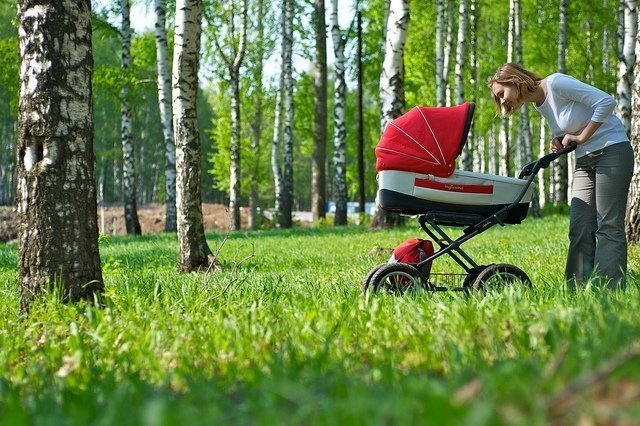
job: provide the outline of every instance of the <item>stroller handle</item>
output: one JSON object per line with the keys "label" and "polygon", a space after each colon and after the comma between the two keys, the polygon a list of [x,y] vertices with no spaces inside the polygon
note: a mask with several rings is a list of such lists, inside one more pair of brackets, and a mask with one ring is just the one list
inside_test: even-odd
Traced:
{"label": "stroller handle", "polygon": [[519,178],[523,179],[530,175],[535,174],[541,169],[547,168],[550,164],[553,161],[560,157],[560,156],[568,154],[573,151],[577,148],[577,144],[573,141],[570,145],[556,152],[544,156],[536,161],[530,163],[525,166],[519,174]]}

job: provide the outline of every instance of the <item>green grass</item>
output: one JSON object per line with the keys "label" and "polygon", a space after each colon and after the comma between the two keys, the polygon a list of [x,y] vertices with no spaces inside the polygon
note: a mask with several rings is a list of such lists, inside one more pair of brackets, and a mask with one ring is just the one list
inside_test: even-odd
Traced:
{"label": "green grass", "polygon": [[[107,302],[102,310],[85,303],[73,305],[58,304],[51,295],[35,305],[29,317],[20,317],[16,264],[16,244],[0,245],[0,423],[41,425],[132,424],[457,424],[468,425],[574,423],[580,418],[598,422],[630,421],[639,415],[640,361],[632,354],[600,378],[592,374],[635,345],[640,335],[640,282],[633,277],[626,291],[610,292],[593,289],[567,293],[562,282],[567,229],[566,216],[553,216],[542,219],[528,219],[520,226],[495,227],[463,246],[480,263],[512,263],[526,271],[534,282],[531,290],[513,288],[487,295],[450,292],[364,297],[360,291],[362,278],[373,266],[386,261],[392,248],[405,239],[421,235],[416,221],[398,230],[378,231],[357,227],[235,233],[220,251],[226,270],[203,274],[176,274],[177,247],[175,236],[157,235],[134,238],[103,238],[101,247]],[[584,377],[597,379],[554,406],[554,396],[579,384]],[[635,277],[640,269],[640,247],[630,246],[630,273]],[[442,257],[433,264],[435,272],[462,272],[455,264]],[[223,241],[224,234],[207,234],[213,250]],[[234,271],[233,266],[253,254]]]}

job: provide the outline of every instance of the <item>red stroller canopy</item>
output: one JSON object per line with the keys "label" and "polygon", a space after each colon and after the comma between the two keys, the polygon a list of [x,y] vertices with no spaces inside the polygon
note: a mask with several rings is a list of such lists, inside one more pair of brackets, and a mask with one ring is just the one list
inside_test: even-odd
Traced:
{"label": "red stroller canopy", "polygon": [[454,107],[427,107],[417,106],[388,124],[375,150],[377,160],[376,165],[377,171],[388,170],[398,170],[447,177],[451,175],[455,169],[455,160],[459,156],[466,141],[474,110],[474,104],[468,102]]}

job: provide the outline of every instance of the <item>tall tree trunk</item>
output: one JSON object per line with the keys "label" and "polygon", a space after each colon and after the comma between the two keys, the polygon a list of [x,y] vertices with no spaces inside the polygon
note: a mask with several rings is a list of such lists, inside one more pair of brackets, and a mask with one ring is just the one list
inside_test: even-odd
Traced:
{"label": "tall tree trunk", "polygon": [[[478,53],[477,49],[478,43],[478,9],[476,0],[470,0],[469,8],[470,10],[469,16],[470,44],[469,57],[470,55],[470,79],[469,84],[473,89],[474,87],[472,101],[476,102],[476,90],[478,79]],[[485,137],[478,138],[475,133],[475,119],[471,124],[468,143],[471,142],[471,160],[472,164],[470,168],[477,171],[485,172],[484,149],[484,145]]]}
{"label": "tall tree trunk", "polygon": [[436,23],[436,35],[435,40],[436,46],[436,65],[435,69],[436,87],[436,104],[440,107],[445,106],[446,82],[444,78],[444,43],[445,17],[445,0],[436,0],[436,8],[437,12]]}
{"label": "tall tree trunk", "polygon": [[156,16],[155,35],[157,58],[157,70],[158,102],[163,133],[165,160],[165,167],[164,171],[165,179],[165,232],[176,232],[176,193],[175,146],[171,105],[171,75],[165,18],[166,14],[165,0],[155,0],[155,12]]}
{"label": "tall tree trunk", "polygon": [[275,192],[274,196],[275,202],[274,209],[279,224],[279,218],[282,213],[282,191],[283,191],[281,154],[282,148],[282,121],[283,109],[282,105],[283,101],[284,79],[284,75],[281,71],[277,88],[275,105],[273,135],[271,149],[271,166],[274,179],[274,188]]}
{"label": "tall tree trunk", "polygon": [[[454,73],[455,91],[455,101],[458,106],[465,102],[464,79],[464,67],[466,60],[466,50],[467,30],[469,19],[468,5],[467,0],[460,0],[459,7],[456,60]],[[468,171],[471,167],[471,141],[468,137],[462,152],[461,161],[461,168]]]}
{"label": "tall tree trunk", "polygon": [[631,104],[633,77],[633,71],[635,60],[635,41],[638,30],[637,7],[637,0],[621,0],[621,5],[624,9],[623,30],[623,40],[621,54],[618,59],[619,64],[617,93],[618,97],[617,113],[629,134],[630,129],[631,115]]}
{"label": "tall tree trunk", "polygon": [[292,224],[293,196],[293,142],[294,108],[293,100],[294,94],[292,67],[293,39],[293,31],[294,9],[293,0],[284,0],[284,8],[285,18],[284,22],[283,45],[284,103],[285,115],[283,137],[283,152],[284,156],[283,173],[282,200],[282,213],[280,217],[280,228],[290,228]]}
{"label": "tall tree trunk", "polygon": [[252,128],[252,133],[251,152],[254,154],[251,160],[254,172],[250,174],[249,212],[248,225],[250,229],[254,230],[258,228],[259,180],[259,174],[258,172],[260,163],[261,139],[263,123],[263,72],[265,52],[264,41],[264,24],[263,22],[265,14],[264,7],[264,0],[257,0],[256,54],[254,70],[253,69],[254,99],[254,104]]}
{"label": "tall tree trunk", "polygon": [[445,92],[445,103],[447,106],[451,105],[451,93],[449,81],[449,77],[451,69],[451,57],[453,48],[454,36],[453,38],[455,18],[454,14],[455,4],[454,0],[446,0],[446,15],[447,23],[446,44],[444,50],[443,77],[443,84]]}
{"label": "tall tree trunk", "polygon": [[195,271],[215,264],[215,259],[205,239],[202,209],[201,184],[201,170],[200,159],[201,155],[200,138],[197,122],[197,101],[199,54],[201,27],[201,10],[202,4],[200,0],[177,0],[176,5],[174,49],[172,80],[172,102],[176,149],[176,172],[177,230],[179,245],[179,254],[178,271],[183,272]]}
{"label": "tall tree trunk", "polygon": [[219,52],[228,69],[231,95],[231,128],[230,161],[230,198],[229,207],[231,219],[231,230],[241,230],[240,208],[241,200],[241,137],[240,132],[241,126],[240,103],[240,68],[243,62],[246,50],[247,13],[247,0],[240,0],[240,22],[239,37],[236,45],[235,36],[236,38],[235,6],[231,3],[232,12],[228,22],[230,44],[228,48],[230,53],[225,53],[223,47],[216,43]]}
{"label": "tall tree trunk", "polygon": [[634,79],[632,98],[630,138],[634,153],[635,161],[635,168],[630,187],[626,218],[626,230],[627,238],[631,241],[640,241],[640,90],[640,34],[636,34],[634,66],[633,71],[635,76]]}
{"label": "tall tree trunk", "polygon": [[[554,163],[553,166],[554,173],[553,178],[553,200],[555,204],[567,203],[568,198],[567,194],[569,186],[567,155],[559,157]],[[560,0],[559,11],[559,27],[558,50],[558,72],[566,73],[567,30],[568,8],[568,0]]]}
{"label": "tall tree trunk", "polygon": [[229,203],[230,219],[230,226],[231,230],[237,230],[241,229],[240,207],[241,201],[241,166],[240,143],[240,90],[239,86],[240,82],[240,78],[238,70],[232,69],[230,74],[231,110],[231,127],[230,166],[230,199]]}
{"label": "tall tree trunk", "polygon": [[314,85],[314,149],[312,157],[312,180],[311,184],[312,200],[312,217],[314,221],[326,217],[326,175],[327,115],[327,52],[326,41],[327,35],[325,19],[325,0],[315,0],[314,4],[315,44]]}
{"label": "tall tree trunk", "polygon": [[[386,24],[385,54],[380,79],[380,99],[381,105],[380,120],[381,133],[391,121],[401,115],[404,111],[404,47],[406,40],[410,16],[409,11],[409,0],[391,0],[388,18]],[[372,227],[389,227],[401,223],[402,219],[399,215],[389,213],[378,207],[372,223]]]}
{"label": "tall tree trunk", "polygon": [[[129,90],[129,83],[125,83],[121,90],[121,132],[123,156],[123,183],[124,213],[126,230],[128,234],[137,235],[141,235],[141,229],[138,217],[137,210],[136,178],[135,165],[135,152],[133,142],[131,126],[132,116],[130,107]],[[131,40],[132,32],[130,22],[130,9],[129,0],[120,0],[122,21],[120,32],[122,40],[121,68],[126,76],[131,66]]]}
{"label": "tall tree trunk", "polygon": [[[548,197],[547,190],[547,180],[545,176],[545,171],[541,170],[538,174],[537,178],[538,182],[538,204],[541,209],[545,207],[547,202]],[[546,136],[546,126],[545,121],[541,117],[539,131],[540,129],[539,138],[539,147],[540,157],[547,151],[548,147],[548,142]]]}
{"label": "tall tree trunk", "polygon": [[334,225],[347,225],[347,195],[346,172],[346,132],[345,115],[346,93],[345,71],[346,67],[345,61],[344,50],[346,40],[342,37],[338,21],[338,0],[331,0],[332,8],[330,16],[332,37],[335,57],[334,64],[334,154],[333,162],[334,166],[334,195],[336,208],[334,218]]}
{"label": "tall tree trunk", "polygon": [[358,204],[360,213],[365,213],[365,193],[366,195],[365,185],[364,142],[363,96],[363,76],[362,53],[363,42],[362,41],[362,18],[361,13],[358,9],[357,13],[356,30],[357,43],[356,48],[356,104],[357,138],[357,158],[358,180]]}
{"label": "tall tree trunk", "polygon": [[93,136],[92,81],[93,64],[92,49],[91,4],[89,0],[36,1],[20,0],[18,4],[18,15],[20,58],[20,86],[17,153],[18,180],[17,205],[19,232],[18,268],[22,311],[27,311],[34,298],[58,284],[63,298],[73,300],[94,298],[104,290],[99,256]]}

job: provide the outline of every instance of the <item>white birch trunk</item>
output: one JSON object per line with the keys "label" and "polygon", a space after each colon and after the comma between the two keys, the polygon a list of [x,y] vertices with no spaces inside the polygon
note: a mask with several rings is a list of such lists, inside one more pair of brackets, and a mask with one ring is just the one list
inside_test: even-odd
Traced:
{"label": "white birch trunk", "polygon": [[[380,117],[380,131],[384,131],[389,122],[401,115],[404,110],[404,47],[406,40],[409,22],[409,0],[391,0],[386,27],[385,54],[380,78],[380,100],[381,104]],[[399,215],[393,215],[377,207],[371,227],[388,227],[403,222]]]}
{"label": "white birch trunk", "polygon": [[265,14],[264,5],[264,0],[257,0],[256,55],[253,73],[253,83],[255,92],[253,114],[251,151],[254,157],[250,159],[254,172],[250,174],[249,214],[248,221],[249,228],[253,230],[258,229],[259,223],[258,207],[259,197],[259,184],[260,174],[256,171],[259,170],[261,158],[261,142],[263,123],[263,72],[265,55],[264,22],[263,22]]}
{"label": "white birch trunk", "polygon": [[22,1],[18,2],[17,14],[19,49],[19,92],[17,146],[18,187],[17,192],[18,248],[18,268],[21,311],[27,312],[34,298],[57,288],[63,300],[94,299],[104,290],[99,256],[95,170],[93,143],[92,77],[93,71],[91,5],[90,0]]}
{"label": "white birch trunk", "polygon": [[[547,191],[547,179],[545,175],[545,170],[541,170],[538,174],[537,178],[538,186],[538,202],[541,209],[545,207],[547,202],[548,196]],[[539,134],[539,157],[543,156],[547,152],[548,148],[548,143],[546,133],[546,125],[545,120],[541,117],[540,121]]]}
{"label": "white birch trunk", "polygon": [[[137,212],[136,176],[135,169],[135,153],[133,143],[131,126],[132,114],[130,109],[129,90],[129,86],[126,82],[122,88],[120,93],[121,101],[121,133],[123,157],[123,183],[124,215],[127,234],[136,235],[142,234]],[[126,75],[131,67],[132,60],[130,51],[132,31],[130,23],[130,9],[129,0],[120,0],[122,22],[120,32],[122,40],[121,68]]]}
{"label": "white birch trunk", "polygon": [[[232,231],[241,229],[240,207],[241,201],[241,161],[240,132],[241,128],[240,103],[240,69],[245,55],[246,49],[247,15],[247,0],[241,0],[240,5],[240,24],[238,44],[230,46],[233,56],[228,59],[223,55],[227,64],[229,70],[231,99],[231,124],[232,128],[230,158],[230,202],[229,207],[231,218],[230,226]],[[235,37],[235,29],[234,14],[231,15],[230,22],[230,30]]]}
{"label": "white birch trunk", "polygon": [[216,261],[205,239],[201,196],[200,137],[197,122],[197,102],[199,55],[201,27],[201,10],[202,4],[200,0],[176,0],[174,50],[172,80],[172,98],[173,118],[176,146],[176,188],[177,210],[177,230],[179,246],[179,256],[178,271],[187,272],[210,268]]}
{"label": "white birch trunk", "polygon": [[385,55],[380,80],[380,86],[381,117],[380,126],[382,132],[385,129],[387,124],[394,119],[400,116],[404,111],[404,63],[403,59],[409,21],[409,0],[391,0],[389,16],[387,24],[387,38],[385,44]]}
{"label": "white birch trunk", "polygon": [[454,0],[446,0],[447,33],[446,34],[446,44],[444,52],[444,58],[443,81],[445,93],[445,104],[450,107],[451,103],[451,88],[449,82],[449,77],[451,69],[451,57],[453,48],[454,36],[453,38],[455,24],[454,13],[455,5]]}
{"label": "white birch trunk", "polygon": [[280,218],[280,228],[290,228],[292,225],[293,201],[293,137],[294,115],[294,93],[292,56],[293,52],[293,31],[294,9],[293,0],[284,0],[284,9],[285,15],[283,39],[284,106],[285,111],[285,115],[283,137],[283,153],[284,157],[283,172],[282,201],[282,214]]}
{"label": "white birch trunk", "polygon": [[[553,162],[553,200],[554,204],[567,203],[568,198],[567,193],[570,187],[569,180],[569,174],[567,156],[562,156]],[[558,72],[566,73],[567,30],[568,10],[568,0],[560,0],[559,9],[559,27],[558,50]]]}
{"label": "white birch trunk", "polygon": [[276,95],[274,118],[273,134],[271,148],[271,167],[274,180],[275,202],[274,209],[276,216],[280,217],[282,208],[282,163],[281,159],[282,151],[282,116],[283,110],[282,106],[283,98],[282,94],[284,89],[284,75],[281,69]]}
{"label": "white birch trunk", "polygon": [[[458,15],[459,15],[458,24],[456,60],[454,74],[455,96],[455,103],[459,105],[465,102],[464,79],[464,69],[466,53],[466,45],[468,22],[468,13],[467,0],[460,0]],[[462,170],[469,170],[471,167],[471,147],[472,143],[471,138],[467,138],[466,144],[463,149],[460,162]]]}
{"label": "white birch trunk", "polygon": [[311,203],[312,217],[314,221],[326,217],[327,183],[327,168],[326,161],[327,139],[327,33],[325,15],[325,0],[314,0],[315,55],[314,62],[314,149],[312,157],[312,180],[311,185],[312,199]]}
{"label": "white birch trunk", "polygon": [[633,90],[631,99],[632,103],[630,129],[630,138],[634,153],[635,161],[635,167],[629,191],[626,219],[626,230],[627,238],[631,241],[640,241],[640,91],[637,89],[640,88],[640,34],[636,34],[635,47],[634,69],[633,69],[635,77],[633,86],[636,90]]}
{"label": "white birch trunk", "polygon": [[345,72],[346,64],[344,53],[344,48],[347,41],[343,39],[338,22],[338,0],[331,0],[332,7],[330,16],[331,30],[335,59],[334,62],[334,155],[333,159],[334,171],[334,193],[336,208],[334,219],[334,225],[347,225],[347,194],[346,171],[346,133],[345,114],[346,92]]}
{"label": "white birch trunk", "polygon": [[445,106],[445,96],[446,84],[444,80],[444,39],[445,17],[445,0],[436,0],[436,42],[436,71],[435,75],[436,81],[436,104],[440,107]]}
{"label": "white birch trunk", "polygon": [[621,5],[624,9],[623,30],[623,40],[621,54],[618,59],[619,68],[617,90],[618,102],[616,112],[629,133],[631,122],[631,104],[633,77],[633,71],[635,60],[635,41],[638,30],[637,7],[637,0],[621,0]]}
{"label": "white birch trunk", "polygon": [[157,58],[157,72],[158,102],[163,133],[165,165],[164,171],[165,179],[165,232],[176,232],[176,193],[175,146],[171,105],[171,74],[166,27],[166,10],[165,6],[166,0],[155,0],[155,13],[156,17],[155,30],[155,35]]}

